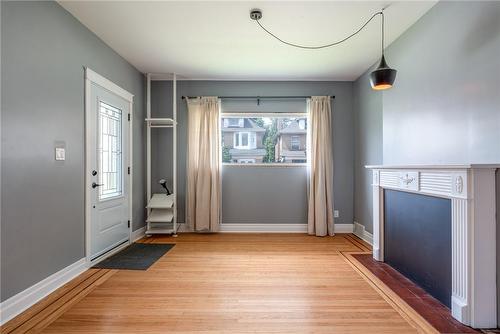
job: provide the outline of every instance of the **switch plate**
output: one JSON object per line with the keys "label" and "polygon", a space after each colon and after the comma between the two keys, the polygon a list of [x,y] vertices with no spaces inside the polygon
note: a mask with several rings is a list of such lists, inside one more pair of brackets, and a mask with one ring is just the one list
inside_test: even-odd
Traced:
{"label": "switch plate", "polygon": [[339,215],[339,210],[334,210],[334,218],[339,218],[340,214]]}
{"label": "switch plate", "polygon": [[65,159],[65,148],[57,147],[55,149],[55,160],[60,161],[64,161]]}

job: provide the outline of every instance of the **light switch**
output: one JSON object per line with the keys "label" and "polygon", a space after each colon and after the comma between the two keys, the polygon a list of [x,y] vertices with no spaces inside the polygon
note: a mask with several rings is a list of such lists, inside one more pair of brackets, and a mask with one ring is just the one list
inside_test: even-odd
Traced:
{"label": "light switch", "polygon": [[55,160],[60,161],[64,161],[65,159],[65,148],[57,147],[55,149]]}
{"label": "light switch", "polygon": [[340,214],[339,215],[339,210],[334,210],[334,218],[339,218]]}

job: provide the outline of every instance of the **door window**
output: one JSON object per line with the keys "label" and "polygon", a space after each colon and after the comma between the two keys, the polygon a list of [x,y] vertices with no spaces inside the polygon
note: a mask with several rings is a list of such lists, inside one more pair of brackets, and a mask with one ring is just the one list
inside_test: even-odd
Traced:
{"label": "door window", "polygon": [[99,200],[106,200],[121,196],[123,193],[123,174],[122,151],[122,110],[100,101],[99,103],[98,122],[98,142],[97,153],[99,169],[99,182],[101,185],[99,188]]}

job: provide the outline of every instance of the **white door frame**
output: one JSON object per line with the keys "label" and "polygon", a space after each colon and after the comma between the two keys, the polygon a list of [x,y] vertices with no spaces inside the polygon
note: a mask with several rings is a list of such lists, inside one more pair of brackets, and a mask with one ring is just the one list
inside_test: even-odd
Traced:
{"label": "white door frame", "polygon": [[[89,68],[85,66],[85,172],[85,254],[88,265],[92,265],[115,253],[128,245],[132,242],[133,218],[132,210],[133,184],[133,142],[133,101],[134,95],[120,87],[111,81],[100,75]],[[129,105],[129,128],[128,163],[127,167],[130,167],[130,174],[124,174],[128,176],[129,188],[129,213],[128,217],[130,222],[128,242],[121,246],[113,250],[102,255],[91,261],[90,255],[91,235],[90,231],[91,217],[91,187],[92,181],[90,177],[90,172],[92,168],[90,165],[90,158],[92,149],[90,146],[89,141],[92,135],[90,132],[91,112],[91,103],[90,99],[91,93],[91,83],[96,84],[114,94],[128,101]]]}

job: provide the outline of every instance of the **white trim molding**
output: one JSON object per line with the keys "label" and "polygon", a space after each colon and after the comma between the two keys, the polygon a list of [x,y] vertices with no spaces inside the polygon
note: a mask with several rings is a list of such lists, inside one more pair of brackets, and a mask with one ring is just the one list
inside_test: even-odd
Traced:
{"label": "white trim molding", "polygon": [[353,233],[354,231],[354,225],[352,224],[335,224],[334,222],[334,233],[340,233],[338,234],[349,233]]}
{"label": "white trim molding", "polygon": [[117,85],[108,79],[100,75],[94,71],[87,67],[85,67],[85,75],[86,79],[94,83],[121,97],[129,102],[133,102],[134,95]]}
{"label": "white trim molding", "polygon": [[132,236],[131,241],[134,242],[145,237],[146,226],[144,226],[132,232]]}
{"label": "white trim molding", "polygon": [[373,245],[373,235],[367,231],[366,232],[365,226],[355,221],[354,222],[354,229],[353,234],[354,234],[358,237],[371,245]]}
{"label": "white trim molding", "polygon": [[219,232],[251,233],[307,233],[307,224],[275,224],[257,223],[221,223]]}
{"label": "white trim molding", "polygon": [[68,266],[26,289],[4,301],[0,305],[0,325],[4,324],[56,290],[76,277],[88,269],[86,258],[83,258]]}
{"label": "white trim molding", "polygon": [[452,287],[451,310],[452,316],[460,322],[475,328],[495,328],[497,323],[496,252],[496,214],[495,173],[500,165],[468,164],[470,165],[422,166],[366,166],[373,170],[373,257],[379,261],[384,261],[384,189],[390,189],[450,199],[452,216],[451,228],[452,246]]}
{"label": "white trim molding", "polygon": [[[222,223],[220,226],[220,232],[237,233],[307,233],[307,224],[284,224],[268,223],[270,224],[262,223]],[[334,233],[353,233],[353,224],[334,224]]]}
{"label": "white trim molding", "polygon": [[294,168],[298,167],[303,168],[307,168],[309,164],[305,163],[222,163],[223,168],[224,167],[242,167],[249,168],[247,167],[253,168],[251,167],[258,168],[264,167],[267,168]]}

